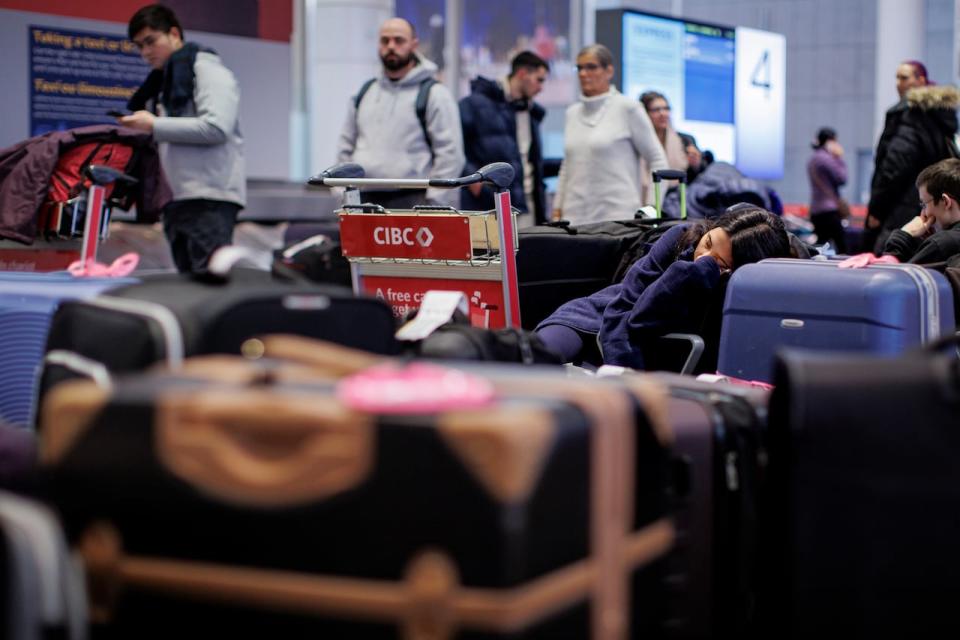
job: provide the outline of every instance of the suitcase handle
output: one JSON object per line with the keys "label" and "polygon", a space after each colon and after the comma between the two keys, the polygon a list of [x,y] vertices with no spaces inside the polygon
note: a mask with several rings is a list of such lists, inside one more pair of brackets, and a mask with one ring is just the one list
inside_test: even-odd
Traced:
{"label": "suitcase handle", "polygon": [[931,352],[941,352],[947,350],[947,348],[952,347],[953,349],[953,354],[958,356],[960,359],[960,330],[954,334],[942,337],[926,344],[923,348]]}
{"label": "suitcase handle", "polygon": [[374,426],[370,418],[344,408],[341,404],[305,394],[289,395],[270,390],[249,389],[241,395],[229,390],[177,395],[161,401],[157,417],[157,450],[159,459],[172,473],[192,486],[231,502],[269,507],[315,502],[353,488],[365,480],[373,468],[375,437]]}
{"label": "suitcase handle", "polygon": [[652,179],[655,195],[656,219],[662,219],[662,205],[660,184],[662,180],[676,180],[679,182],[680,196],[680,219],[686,219],[686,186],[687,180],[685,171],[667,169],[652,171]]}
{"label": "suitcase handle", "polygon": [[676,180],[682,183],[686,182],[686,171],[666,169],[665,170],[652,171],[652,178],[653,182],[660,182],[663,180]]}

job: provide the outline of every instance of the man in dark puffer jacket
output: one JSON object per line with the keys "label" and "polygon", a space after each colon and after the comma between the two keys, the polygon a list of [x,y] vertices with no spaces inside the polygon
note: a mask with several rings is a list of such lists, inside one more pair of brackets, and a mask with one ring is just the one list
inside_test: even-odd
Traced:
{"label": "man in dark puffer jacket", "polygon": [[[508,162],[513,166],[515,173],[514,181],[510,188],[512,205],[522,212],[532,212],[524,226],[532,224],[531,217],[539,222],[546,221],[542,148],[539,126],[545,114],[544,108],[532,100],[540,92],[548,72],[548,62],[526,50],[513,58],[510,75],[499,82],[480,76],[471,82],[471,94],[459,101],[466,159],[465,174],[471,173],[490,162]],[[461,206],[468,210],[488,210],[494,208],[493,191],[489,186],[475,185],[462,191]]]}
{"label": "man in dark puffer jacket", "polygon": [[[914,184],[917,175],[926,167],[953,154],[953,138],[958,130],[957,109],[960,104],[960,92],[953,86],[929,86],[924,72],[924,84],[906,89],[903,99],[887,112],[884,130],[878,144],[865,235],[865,250],[881,248],[891,230],[899,229],[918,213],[918,192]],[[917,63],[904,63],[901,67],[915,67]]]}

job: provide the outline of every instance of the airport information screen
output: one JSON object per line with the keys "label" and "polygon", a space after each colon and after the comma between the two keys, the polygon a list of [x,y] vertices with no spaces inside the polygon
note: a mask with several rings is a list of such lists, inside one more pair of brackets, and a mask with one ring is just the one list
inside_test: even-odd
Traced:
{"label": "airport information screen", "polygon": [[702,150],[712,150],[716,159],[733,163],[746,174],[756,178],[777,179],[783,176],[785,41],[782,35],[758,30],[718,26],[624,10],[621,28],[621,91],[635,100],[645,91],[654,90],[664,94],[671,106],[671,118],[675,129],[695,135]]}

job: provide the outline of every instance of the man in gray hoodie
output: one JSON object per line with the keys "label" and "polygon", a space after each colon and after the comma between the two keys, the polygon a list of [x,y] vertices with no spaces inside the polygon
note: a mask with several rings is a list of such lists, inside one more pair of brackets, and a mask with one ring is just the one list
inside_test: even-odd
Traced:
{"label": "man in gray hoodie", "polygon": [[203,272],[210,256],[220,246],[231,244],[233,229],[238,212],[245,205],[246,183],[242,136],[239,125],[239,87],[233,74],[212,50],[184,41],[182,29],[174,12],[163,5],[156,4],[141,8],[130,20],[127,33],[153,71],[127,104],[133,114],[119,118],[119,124],[151,133],[159,146],[162,167],[173,191],[173,200],[163,210],[164,229],[178,270],[182,272]]}
{"label": "man in gray hoodie", "polygon": [[[461,176],[465,161],[458,106],[448,89],[432,79],[438,67],[417,53],[418,40],[413,26],[402,18],[391,18],[382,25],[379,34],[379,55],[383,68],[377,77],[363,85],[357,95],[351,98],[338,145],[338,162],[358,162],[370,178],[449,178]],[[363,192],[363,201],[379,203],[388,208],[403,208],[426,202],[455,206],[460,201],[457,190],[428,189],[424,192],[396,191]],[[425,109],[418,113],[417,104],[419,96],[425,97]]]}

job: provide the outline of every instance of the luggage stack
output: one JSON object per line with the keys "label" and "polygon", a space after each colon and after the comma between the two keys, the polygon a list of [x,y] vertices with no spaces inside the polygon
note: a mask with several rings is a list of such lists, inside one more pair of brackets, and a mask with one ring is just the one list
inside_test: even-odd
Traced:
{"label": "luggage stack", "polygon": [[286,637],[621,638],[805,637],[829,629],[870,637],[891,629],[950,630],[954,532],[950,428],[957,414],[960,378],[955,344],[889,359],[863,355],[796,353],[783,355],[768,416],[768,392],[670,374],[630,374],[611,379],[569,378],[553,369],[487,364],[442,369],[487,385],[492,394],[478,404],[475,395],[442,407],[357,406],[342,390],[348,377],[366,369],[376,379],[377,396],[392,396],[405,377],[391,378],[383,357],[298,338],[264,337],[260,360],[223,356],[188,357],[178,371],[158,370],[116,378],[110,391],[87,381],[64,382],[48,396],[41,433],[43,499],[56,508],[71,547],[82,557],[95,637],[169,637],[189,618],[196,633],[270,631]]}
{"label": "luggage stack", "polygon": [[[125,637],[171,637],[189,617],[192,631],[225,634],[264,631],[281,637],[540,638],[643,638],[657,634],[665,611],[662,561],[674,541],[667,505],[669,426],[664,422],[665,398],[659,384],[640,378],[609,382],[568,379],[551,371],[488,365],[464,372],[420,364],[386,370],[381,368],[347,380],[357,386],[369,375],[379,384],[375,406],[365,406],[332,380],[375,359],[299,340],[286,347],[264,338],[266,354],[294,353],[301,362],[217,356],[187,360],[178,372],[156,372],[118,380],[110,392],[84,380],[62,384],[46,400],[41,448],[49,500],[59,508],[71,544],[83,557],[95,629]],[[405,408],[382,403],[385,388],[398,389],[413,375],[440,375],[432,389],[456,380],[454,388],[490,391],[482,400]]]}

